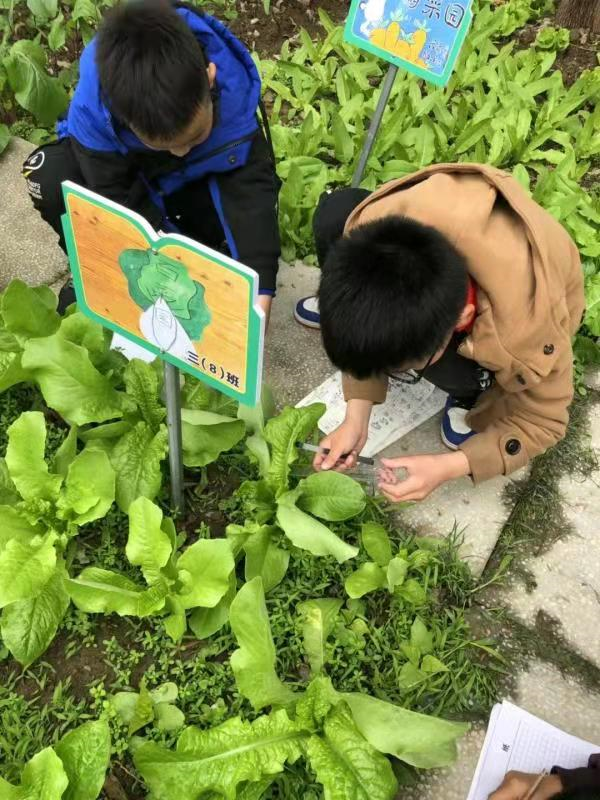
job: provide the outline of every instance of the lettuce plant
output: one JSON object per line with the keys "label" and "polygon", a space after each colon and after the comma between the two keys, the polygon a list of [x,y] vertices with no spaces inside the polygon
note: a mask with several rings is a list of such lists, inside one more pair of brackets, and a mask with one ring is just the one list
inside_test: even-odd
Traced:
{"label": "lettuce plant", "polygon": [[88,722],[69,732],[54,747],[48,747],[36,754],[24,767],[19,786],[15,786],[0,778],[0,797],[4,800],[95,800],[100,796],[109,764],[111,749],[111,742],[108,722],[102,718],[96,721]]}
{"label": "lettuce plant", "polygon": [[3,610],[0,622],[2,637],[9,650],[20,663],[27,666],[43,653],[53,639],[69,604],[66,583],[67,578],[66,563],[72,551],[72,541],[81,526],[105,516],[115,499],[115,473],[106,454],[102,452],[77,451],[77,428],[72,428],[50,464],[45,461],[46,426],[43,414],[39,412],[25,412],[9,428],[6,458],[0,461],[0,544],[0,606]]}
{"label": "lettuce plant", "polygon": [[116,613],[121,616],[144,617],[161,613],[165,618],[165,627],[169,636],[177,642],[182,638],[187,628],[186,611],[199,608],[214,609],[229,591],[234,569],[234,559],[230,543],[224,539],[201,539],[180,551],[185,536],[177,535],[173,521],[164,517],[160,508],[144,497],[140,497],[129,506],[129,533],[125,553],[130,564],[139,568],[146,585],[141,585],[121,573],[88,566],[74,579],[66,580],[67,591],[78,608],[89,613]]}
{"label": "lettuce plant", "polygon": [[348,800],[393,800],[399,787],[389,757],[426,769],[450,764],[456,757],[456,743],[468,726],[415,713],[360,693],[338,693],[326,677],[315,678],[304,692],[296,692],[280,680],[276,672],[276,659],[261,579],[257,577],[243,586],[231,605],[231,625],[240,647],[231,655],[231,664],[239,691],[250,701],[256,711],[272,708],[250,723],[236,717],[209,731],[189,726],[180,736],[175,752],[142,739],[133,743],[134,762],[152,794],[168,800],[184,797],[195,798],[212,792],[230,800],[260,799],[285,766],[306,758],[323,787],[325,796]]}
{"label": "lettuce plant", "polygon": [[151,723],[155,723],[158,730],[165,731],[175,730],[182,727],[185,721],[183,713],[175,704],[178,697],[178,687],[172,682],[163,683],[154,690],[147,690],[145,679],[141,680],[139,692],[118,692],[110,698],[110,705],[114,708],[123,724],[127,725],[130,737],[142,728]]}
{"label": "lettuce plant", "polygon": [[228,525],[227,534],[233,541],[236,554],[243,551],[245,555],[245,576],[247,581],[260,574],[267,591],[277,585],[285,575],[289,559],[289,552],[277,543],[284,537],[297,547],[321,556],[333,556],[340,564],[358,554],[358,548],[344,541],[324,523],[345,521],[359,515],[366,506],[366,496],[361,486],[349,476],[333,472],[315,473],[300,481],[291,489],[291,469],[298,457],[297,442],[302,441],[312,432],[325,409],[321,403],[302,408],[287,408],[279,415],[269,420],[262,428],[257,425],[246,443],[258,466],[261,477],[258,481],[244,481],[237,494],[246,518],[245,525]]}

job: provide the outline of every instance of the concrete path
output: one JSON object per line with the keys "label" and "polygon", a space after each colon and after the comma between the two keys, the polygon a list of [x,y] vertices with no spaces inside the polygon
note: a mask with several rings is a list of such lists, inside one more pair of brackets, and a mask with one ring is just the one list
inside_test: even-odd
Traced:
{"label": "concrete path", "polygon": [[[584,480],[565,475],[561,482],[564,512],[572,526],[547,553],[539,557],[525,556],[525,566],[534,577],[536,586],[528,593],[524,585],[515,581],[499,594],[493,591],[486,601],[503,607],[530,632],[532,640],[541,634],[535,626],[541,611],[552,618],[564,647],[562,672],[546,661],[530,660],[527,668],[516,672],[510,699],[572,733],[600,743],[600,631],[600,550],[598,544],[598,510],[600,506],[600,473]],[[282,267],[269,335],[266,357],[266,377],[281,405],[295,403],[333,372],[322,350],[319,334],[295,323],[291,314],[297,298],[314,292],[319,276],[315,269],[300,265]],[[41,222],[33,210],[20,173],[20,165],[32,148],[26,143],[16,140],[0,159],[0,181],[9,188],[5,201],[0,204],[0,289],[15,276],[34,284],[59,285],[66,271],[66,259],[57,246],[54,234]],[[481,574],[508,517],[510,511],[502,496],[511,479],[499,478],[474,489],[468,480],[446,485],[425,502],[399,514],[398,524],[429,534],[446,535],[455,525],[464,530],[463,554],[475,574]],[[462,743],[460,760],[453,768],[429,775],[418,788],[402,791],[403,800],[465,800],[485,733],[484,725],[476,726]],[[441,451],[438,418],[431,420],[385,451],[389,455]],[[600,449],[600,406],[593,407],[591,414],[592,443]]]}

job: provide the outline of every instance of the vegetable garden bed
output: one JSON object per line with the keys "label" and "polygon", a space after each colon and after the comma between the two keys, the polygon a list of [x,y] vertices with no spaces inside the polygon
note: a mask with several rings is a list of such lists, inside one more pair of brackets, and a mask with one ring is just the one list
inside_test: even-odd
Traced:
{"label": "vegetable garden bed", "polygon": [[[190,380],[184,388],[184,444],[189,506],[184,518],[169,521],[165,464],[166,439],[160,369],[124,359],[109,349],[106,333],[77,312],[59,319],[50,290],[13,282],[0,297],[0,457],[0,633],[0,776],[28,788],[42,775],[50,787],[47,798],[144,798],[149,786],[155,798],[304,798],[391,798],[418,770],[451,762],[463,725],[436,722],[486,716],[497,695],[506,663],[470,618],[476,583],[457,556],[457,541],[420,540],[392,524],[387,509],[346,476],[310,476],[293,444],[313,433],[322,408],[274,412],[270,402],[250,413]],[[584,256],[589,308],[576,347],[579,371],[599,357],[600,312],[598,163],[600,72],[572,69],[566,35],[539,20],[552,6],[544,0],[507,0],[506,4],[481,2],[460,66],[448,89],[430,89],[407,77],[399,77],[364,184],[370,187],[435,161],[482,160],[510,170],[568,227]],[[343,43],[339,24],[346,11],[346,3],[294,3],[266,18],[262,0],[220,0],[215,4],[239,34],[256,39],[283,184],[281,203],[285,256],[311,258],[310,220],[317,199],[324,187],[348,182],[384,72],[381,64]],[[74,84],[80,47],[92,34],[105,3],[0,0],[6,8],[0,70],[1,144],[12,131],[42,141]],[[586,43],[579,39],[578,64],[591,68]],[[558,63],[569,73],[568,87],[555,67]],[[209,768],[218,753],[219,771]]]}

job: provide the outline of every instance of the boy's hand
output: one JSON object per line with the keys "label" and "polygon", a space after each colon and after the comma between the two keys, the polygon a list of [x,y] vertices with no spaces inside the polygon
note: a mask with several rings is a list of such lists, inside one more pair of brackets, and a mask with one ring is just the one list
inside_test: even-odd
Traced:
{"label": "boy's hand", "polygon": [[367,441],[370,416],[373,404],[369,401],[361,400],[352,400],[348,402],[345,420],[338,428],[320,442],[320,447],[329,450],[329,454],[318,452],[313,461],[313,466],[316,471],[334,469],[342,471],[356,467],[357,457]]}
{"label": "boy's hand", "polygon": [[[501,786],[497,791],[490,795],[489,800],[522,800],[526,797],[528,792],[533,786],[539,776],[516,772],[509,772],[506,776]],[[532,800],[550,800],[558,795],[563,791],[562,782],[558,776],[551,775],[546,777],[534,794]]]}
{"label": "boy's hand", "polygon": [[270,315],[273,298],[271,295],[263,294],[258,295],[258,303],[260,307],[265,313],[265,327],[268,328],[269,323],[270,319]]}
{"label": "boy's hand", "polygon": [[[387,499],[392,503],[411,501],[419,501],[424,499],[433,491],[448,480],[468,475],[470,471],[469,461],[463,452],[458,451],[453,453],[434,455],[421,455],[390,459],[382,459],[383,468],[379,472],[378,488]],[[399,469],[404,469],[407,474],[406,479],[401,480],[394,471]]]}

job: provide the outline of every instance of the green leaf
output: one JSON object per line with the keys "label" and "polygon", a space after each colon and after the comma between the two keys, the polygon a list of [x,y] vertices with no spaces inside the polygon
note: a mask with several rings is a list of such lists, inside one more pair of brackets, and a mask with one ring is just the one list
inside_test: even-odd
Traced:
{"label": "green leaf", "polygon": [[65,589],[63,574],[57,570],[44,585],[37,596],[12,603],[3,610],[1,620],[1,631],[2,639],[15,659],[26,668],[44,653],[54,638],[70,603],[70,599]]}
{"label": "green leaf", "polygon": [[25,543],[16,538],[10,540],[3,546],[0,537],[0,608],[15,602],[29,599],[38,595],[53,575],[56,565],[56,553],[53,543],[53,537],[50,533],[39,544]]}
{"label": "green leaf", "polygon": [[361,538],[364,549],[373,561],[381,567],[386,567],[392,558],[392,553],[390,541],[387,533],[384,527],[377,523],[369,522],[363,524],[361,528]]}
{"label": "green leaf", "polygon": [[348,476],[333,471],[327,472],[322,471],[312,474],[301,482],[302,492],[298,500],[298,507],[322,519],[329,521],[344,521],[360,514],[364,510],[366,503],[366,496],[360,484]]}
{"label": "green leaf", "polygon": [[411,628],[411,644],[418,648],[422,655],[428,654],[433,651],[433,635],[427,628],[421,618],[416,617]]}
{"label": "green leaf", "polygon": [[422,671],[429,674],[435,674],[443,672],[449,672],[449,668],[445,664],[435,657],[431,655],[426,655],[422,662],[421,667]]}
{"label": "green leaf", "polygon": [[327,640],[333,631],[341,608],[343,604],[343,600],[331,599],[314,599],[297,605],[297,611],[303,620],[302,629],[304,648],[309,660],[313,676],[320,673],[326,662],[326,648]]}
{"label": "green leaf", "polygon": [[243,586],[232,603],[230,610],[230,623],[238,644],[239,649],[233,652],[230,661],[240,693],[249,700],[255,710],[274,705],[286,705],[294,700],[294,693],[280,681],[275,670],[276,657],[261,579],[257,577]]}
{"label": "green leaf", "polygon": [[20,280],[12,280],[1,296],[1,313],[6,329],[22,339],[49,336],[56,332],[60,324],[60,317],[56,311],[57,301],[56,295],[47,287],[32,288]]}
{"label": "green leaf", "polygon": [[60,497],[57,503],[58,512],[59,516],[80,525],[102,518],[107,514],[115,499],[115,472],[108,457],[104,452],[97,450],[85,450],[76,456],[68,468],[67,477]]}
{"label": "green leaf", "polygon": [[31,371],[49,406],[59,412],[69,424],[83,425],[92,422],[99,422],[122,417],[123,413],[123,398],[112,386],[109,378],[98,371],[91,362],[87,350],[64,339],[58,333],[53,336],[29,340],[25,345],[22,362],[25,369]]}
{"label": "green leaf", "polygon": [[61,476],[50,474],[45,459],[46,427],[44,416],[41,412],[23,412],[8,429],[8,442],[5,460],[12,480],[22,498],[26,500],[53,500],[57,498],[63,480]]}
{"label": "green leaf", "polygon": [[234,569],[234,561],[230,543],[225,539],[200,539],[184,551],[177,561],[177,567],[180,572],[185,571],[189,577],[186,583],[186,591],[179,594],[178,598],[185,609],[200,607],[214,608],[228,591],[230,576]]}
{"label": "green leaf", "polygon": [[219,631],[229,621],[229,613],[231,604],[236,594],[236,582],[235,573],[232,572],[227,593],[223,597],[215,607],[211,608],[198,608],[193,611],[189,619],[189,625],[195,636],[200,640],[208,638]]}
{"label": "green leaf", "polygon": [[337,111],[333,111],[331,115],[331,122],[335,156],[341,163],[347,163],[351,161],[354,154],[354,141],[340,115]]}
{"label": "green leaf", "polygon": [[356,556],[358,552],[358,548],[348,544],[341,539],[323,524],[297,508],[295,503],[301,489],[297,489],[280,496],[278,500],[277,513],[277,522],[293,544],[316,555],[331,555],[340,563]]}
{"label": "green leaf", "polygon": [[318,421],[325,411],[325,405],[317,403],[307,407],[299,408],[286,407],[278,416],[270,420],[265,427],[264,437],[270,446],[271,452],[271,463],[268,478],[268,482],[273,491],[278,495],[287,490],[288,486],[290,465],[296,461],[298,457],[296,443],[305,441],[306,437],[315,429]]}
{"label": "green leaf", "polygon": [[22,354],[19,352],[4,352],[0,351],[0,392],[4,391],[12,386],[30,379],[27,372],[22,367]]}
{"label": "green leaf", "polygon": [[199,467],[204,466],[216,460],[221,453],[229,450],[233,447],[245,436],[245,424],[242,420],[234,419],[206,411],[182,409],[183,427],[183,454],[184,464],[189,467]]}
{"label": "green leaf", "polygon": [[344,586],[346,591],[350,597],[354,599],[359,598],[368,593],[384,587],[386,584],[386,575],[383,569],[378,565],[372,562],[366,562],[346,578]]}
{"label": "green leaf", "polygon": [[91,24],[97,23],[99,20],[99,6],[97,6],[93,0],[75,0],[72,12],[72,20],[83,20]]}
{"label": "green leaf", "polygon": [[48,34],[48,44],[51,50],[55,52],[63,47],[66,41],[66,27],[63,14],[60,12],[53,21]]}
{"label": "green leaf", "polygon": [[141,496],[153,501],[160,490],[162,479],[161,464],[166,455],[168,447],[168,437],[166,425],[161,425],[156,433],[145,421],[140,421],[116,443],[111,455],[111,462],[116,473],[116,499],[120,509],[127,513],[132,502]]}
{"label": "green leaf", "polygon": [[9,84],[19,105],[30,113],[43,125],[52,125],[67,108],[68,98],[66,91],[58,79],[50,77],[46,71],[46,58],[43,47],[37,41],[22,39],[14,43],[3,61]]}
{"label": "green leaf", "polygon": [[147,589],[142,588],[123,575],[98,568],[91,567],[83,570],[77,578],[66,580],[66,588],[72,600],[79,609],[89,613],[116,613],[121,616],[146,617],[163,608],[168,591],[166,583],[162,581]]}
{"label": "green leaf", "polygon": [[455,761],[457,756],[456,742],[467,732],[469,725],[451,722],[416,713],[369,696],[357,693],[341,695],[350,707],[354,721],[362,735],[380,752],[389,754],[420,769],[426,769],[447,766]]}
{"label": "green leaf", "polygon": [[162,528],[163,514],[160,508],[144,497],[140,497],[129,505],[129,533],[126,548],[126,554],[130,564],[141,567],[145,580],[151,584],[157,580],[161,570],[167,563],[171,555],[172,547],[169,536]]}
{"label": "green leaf", "polygon": [[169,703],[163,703],[155,706],[156,720],[157,728],[162,731],[171,731],[176,730],[184,726],[185,722],[185,716],[182,711],[175,706]]}
{"label": "green leaf", "polygon": [[365,740],[357,729],[349,712],[342,706],[337,706],[325,720],[324,729],[324,736],[312,736],[307,743],[307,753],[311,766],[324,789],[324,797],[329,800],[394,800],[398,787],[390,762]]}
{"label": "green leaf", "polygon": [[166,414],[166,409],[159,401],[161,386],[158,374],[155,367],[140,360],[134,359],[128,363],[124,375],[127,392],[135,401],[144,420],[154,429],[162,423]]}
{"label": "green leaf", "polygon": [[[396,594],[410,604],[414,606],[419,607],[426,603],[427,599],[427,594],[423,586],[416,579],[408,579],[405,583],[395,590]],[[391,579],[388,571],[388,581]]]}
{"label": "green leaf", "polygon": [[55,17],[58,11],[58,4],[57,0],[27,0],[27,6],[33,15],[37,18],[43,21],[46,21]]}
{"label": "green leaf", "polygon": [[1,122],[0,127],[0,154],[6,149],[9,143],[11,138],[11,134],[9,129],[7,125]]}
{"label": "green leaf", "polygon": [[244,783],[262,782],[264,777],[282,773],[285,763],[294,763],[302,754],[306,735],[289,718],[284,709],[266,716],[262,716],[253,722],[243,721],[236,717],[215,728],[204,730],[192,727],[186,729],[181,736],[175,752],[152,743],[144,743],[134,751],[134,763],[151,793],[162,800],[181,800],[215,793],[227,800],[236,800],[238,786]]}
{"label": "green leaf", "polygon": [[179,695],[179,691],[177,685],[172,682],[165,682],[154,689],[149,691],[154,704],[158,704],[167,703],[171,704],[176,702]]}
{"label": "green leaf", "polygon": [[236,417],[238,410],[238,403],[230,397],[220,392],[205,385],[203,382],[186,375],[185,382],[182,393],[182,405],[184,409],[199,410],[211,412],[229,417]]}
{"label": "green leaf", "polygon": [[0,779],[0,798],[8,800],[61,800],[68,784],[68,778],[62,763],[60,759],[51,747],[47,747],[35,755],[24,767],[19,788],[11,793],[10,786]]}
{"label": "green leaf", "polygon": [[403,584],[408,573],[409,566],[409,562],[402,558],[397,556],[390,561],[387,567],[386,578],[389,591],[393,593],[395,589]]}
{"label": "green leaf", "polygon": [[400,688],[408,690],[418,685],[426,680],[427,676],[412,662],[408,662],[403,665],[398,678],[398,684]]}
{"label": "green leaf", "polygon": [[75,729],[62,738],[54,748],[62,763],[68,778],[68,786],[61,800],[96,800],[100,794],[109,764],[111,752],[111,741],[108,723],[105,719],[88,722]]}
{"label": "green leaf", "polygon": [[53,472],[65,478],[67,475],[69,467],[77,455],[77,450],[78,428],[74,426],[71,427],[67,436],[63,441],[56,452],[52,461],[52,472]]}
{"label": "green leaf", "polygon": [[271,526],[261,526],[256,533],[251,534],[243,545],[246,557],[245,564],[245,580],[249,581],[260,575],[265,593],[269,592],[282,581],[287,571],[290,556],[289,552],[276,546],[272,540],[275,528]]}
{"label": "green leaf", "polygon": [[8,505],[12,505],[18,502],[19,496],[11,479],[5,459],[0,458],[0,506]]}

